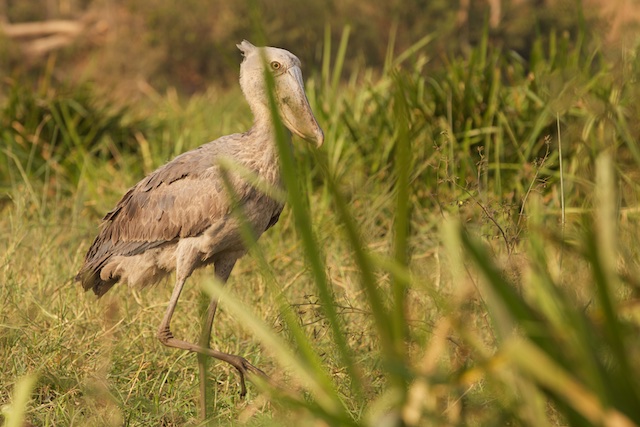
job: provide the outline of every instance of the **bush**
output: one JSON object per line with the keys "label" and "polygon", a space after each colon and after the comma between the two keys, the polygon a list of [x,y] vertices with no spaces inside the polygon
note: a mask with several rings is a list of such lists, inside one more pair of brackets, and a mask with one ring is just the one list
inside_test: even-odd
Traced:
{"label": "bush", "polygon": [[[86,158],[90,157],[101,163],[111,162],[123,156],[138,155],[139,145],[136,135],[148,132],[151,128],[146,122],[132,118],[126,106],[117,106],[97,96],[89,85],[53,88],[44,83],[35,88],[16,80],[7,82],[7,97],[0,107],[0,125],[3,148],[0,152],[1,163],[5,165],[0,171],[0,182],[5,189],[12,183],[23,179],[40,180],[54,172],[59,179],[67,180],[71,185],[77,184]],[[18,169],[26,175],[20,178],[15,173]]]}

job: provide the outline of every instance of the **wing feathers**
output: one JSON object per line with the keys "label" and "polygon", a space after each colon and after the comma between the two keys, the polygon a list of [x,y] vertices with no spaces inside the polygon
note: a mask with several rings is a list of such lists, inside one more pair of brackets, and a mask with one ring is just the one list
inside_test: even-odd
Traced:
{"label": "wing feathers", "polygon": [[111,256],[121,255],[129,256],[138,254],[152,248],[180,238],[196,236],[202,233],[213,222],[224,217],[229,212],[229,201],[222,188],[218,168],[214,164],[215,152],[203,148],[197,149],[177,157],[171,162],[158,169],[127,191],[115,208],[105,215],[98,235],[87,253],[84,265],[77,277],[86,288],[95,287],[92,283],[96,279],[96,275]]}
{"label": "wing feathers", "polygon": [[[133,256],[183,238],[199,236],[213,224],[218,223],[223,227],[230,212],[230,201],[224,189],[223,181],[214,158],[223,155],[238,159],[243,157],[237,153],[246,151],[245,139],[249,134],[235,134],[222,138],[179,156],[146,177],[126,192],[115,208],[105,215],[98,235],[87,253],[84,264],[75,279],[81,281],[85,290],[91,289],[100,296],[117,282],[120,278],[101,279],[101,271],[114,256]],[[264,195],[238,176],[235,188],[238,199],[242,204],[263,199]],[[264,227],[268,228],[276,222],[283,205],[274,201],[272,206],[253,211],[259,215],[269,215],[264,220]],[[263,221],[258,219],[258,225]]]}

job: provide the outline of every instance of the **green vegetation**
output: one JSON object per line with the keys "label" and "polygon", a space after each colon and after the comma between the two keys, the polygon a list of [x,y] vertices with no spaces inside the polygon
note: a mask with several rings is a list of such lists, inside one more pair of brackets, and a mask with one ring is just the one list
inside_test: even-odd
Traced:
{"label": "green vegetation", "polygon": [[[53,55],[31,55],[28,48],[33,37],[10,37],[3,35],[0,23],[0,75],[29,74],[33,77],[52,65],[55,78],[62,80],[89,80],[127,99],[137,96],[145,84],[162,91],[174,87],[185,93],[198,93],[212,86],[236,87],[238,65],[235,44],[246,38],[256,44],[282,47],[296,52],[309,76],[316,72],[328,46],[324,42],[327,33],[334,42],[332,52],[335,56],[343,28],[349,26],[352,30],[344,68],[348,75],[366,67],[378,70],[385,63],[390,38],[399,51],[405,51],[426,34],[438,34],[427,48],[433,62],[439,62],[451,52],[461,53],[478,44],[487,32],[486,20],[493,22],[489,31],[491,43],[528,58],[536,39],[553,31],[571,34],[574,38],[586,24],[591,33],[601,35],[611,47],[635,35],[640,24],[640,15],[635,4],[622,0],[585,0],[589,7],[581,8],[582,0],[525,1],[519,0],[488,1],[410,0],[373,3],[360,0],[327,1],[323,0],[290,1],[256,0],[235,1],[217,0],[33,0],[3,0],[0,4],[0,20],[13,24],[63,19],[81,23],[84,29],[79,36],[63,48],[52,50]],[[48,46],[47,33],[35,39]]]}
{"label": "green vegetation", "polygon": [[[251,254],[239,262],[225,290],[214,284],[211,270],[198,271],[181,300],[173,324],[175,334],[196,341],[200,329],[196,313],[205,310],[209,292],[224,295],[214,329],[214,347],[245,356],[281,384],[274,390],[252,385],[246,400],[239,400],[234,369],[223,364],[210,363],[213,425],[288,425],[425,425],[630,426],[640,424],[639,258],[640,132],[640,60],[638,47],[614,60],[580,37],[551,35],[534,43],[530,60],[492,46],[485,37],[466,55],[448,55],[434,66],[424,47],[433,41],[429,36],[396,53],[390,48],[380,74],[358,68],[345,77],[343,66],[349,30],[336,48],[327,34],[321,74],[307,83],[308,96],[326,135],[326,145],[318,152],[295,139],[293,154],[281,151],[289,204],[276,227],[251,246]],[[19,425],[21,410],[34,425],[197,425],[197,356],[162,347],[154,336],[172,288],[168,283],[138,292],[120,285],[98,302],[71,282],[101,218],[130,184],[171,157],[219,135],[247,128],[251,121],[238,90],[223,94],[212,90],[182,103],[170,94],[143,105],[113,106],[85,88],[68,91],[48,87],[44,78],[38,91],[29,91],[17,81],[9,82],[1,110],[0,183],[3,192],[0,210],[0,400],[6,425]]]}

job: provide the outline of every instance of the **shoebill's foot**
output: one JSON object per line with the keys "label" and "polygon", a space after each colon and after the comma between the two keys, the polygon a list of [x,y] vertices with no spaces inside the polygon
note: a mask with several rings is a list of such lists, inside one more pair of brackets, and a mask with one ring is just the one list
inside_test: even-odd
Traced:
{"label": "shoebill's foot", "polygon": [[246,389],[245,378],[254,375],[261,378],[265,381],[269,382],[269,377],[261,370],[253,365],[243,357],[218,351],[210,348],[206,348],[201,346],[174,338],[170,330],[166,329],[158,332],[158,338],[165,346],[182,349],[188,351],[206,355],[230,364],[238,371],[240,379],[240,396],[244,397],[247,391]]}

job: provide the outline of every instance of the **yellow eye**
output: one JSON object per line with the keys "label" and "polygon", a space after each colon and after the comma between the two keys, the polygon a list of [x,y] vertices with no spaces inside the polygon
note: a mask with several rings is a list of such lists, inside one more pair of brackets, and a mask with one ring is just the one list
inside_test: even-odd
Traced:
{"label": "yellow eye", "polygon": [[272,61],[270,64],[271,68],[275,71],[275,70],[279,70],[282,66],[282,64],[276,61]]}

